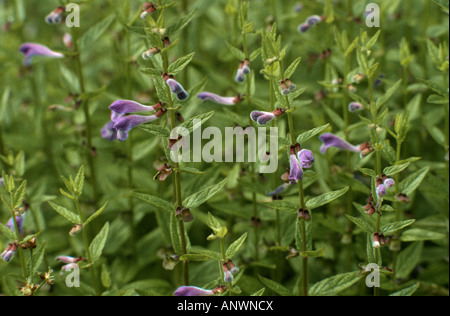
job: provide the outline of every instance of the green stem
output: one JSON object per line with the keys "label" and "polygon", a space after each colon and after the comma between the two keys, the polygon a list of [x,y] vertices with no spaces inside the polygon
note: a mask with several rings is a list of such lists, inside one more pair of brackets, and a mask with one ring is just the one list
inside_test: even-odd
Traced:
{"label": "green stem", "polygon": [[[98,285],[97,279],[96,276],[94,263],[92,260],[92,256],[90,250],[89,241],[86,228],[82,226],[82,234],[84,246],[85,247],[86,257],[87,260],[90,265],[89,269],[90,271],[91,281],[94,288],[97,296],[101,296],[101,291]],[[81,223],[84,223],[84,218],[81,210],[79,201],[77,196],[74,200],[75,206],[78,214],[80,218]]]}
{"label": "green stem", "polygon": [[[17,250],[21,264],[23,277],[25,279],[27,274],[25,258],[21,248],[20,245]],[[17,242],[20,242],[21,239],[19,230],[16,218],[15,211],[12,209],[10,209],[12,216]],[[11,194],[11,200],[13,199]]]}
{"label": "green stem", "polygon": [[[90,176],[91,183],[93,190],[93,195],[94,203],[97,203],[99,198],[97,184],[95,168],[95,164],[92,152],[93,147],[92,138],[91,119],[89,111],[89,100],[82,101],[82,106],[85,119],[85,123],[87,144],[87,153],[88,161],[90,172]],[[80,53],[78,46],[77,39],[76,28],[72,28],[72,37],[73,47],[75,54],[74,58],[76,71],[79,83],[81,95],[86,92],[85,87],[85,82],[82,67]]]}

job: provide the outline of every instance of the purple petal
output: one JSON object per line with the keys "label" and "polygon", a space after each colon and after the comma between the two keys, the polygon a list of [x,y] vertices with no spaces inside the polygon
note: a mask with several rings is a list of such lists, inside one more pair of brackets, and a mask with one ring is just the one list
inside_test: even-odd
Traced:
{"label": "purple petal", "polygon": [[32,57],[36,55],[49,57],[56,58],[63,58],[64,56],[63,54],[55,52],[43,45],[32,43],[25,43],[20,47],[19,51],[25,56],[24,63],[25,66],[30,66]]}
{"label": "purple petal", "polygon": [[390,188],[394,185],[395,185],[395,183],[394,179],[390,178],[386,178],[383,183],[386,187],[387,188],[389,189]]}
{"label": "purple petal", "polygon": [[111,121],[115,121],[123,115],[128,113],[141,112],[149,111],[153,111],[156,109],[152,106],[149,106],[143,105],[137,102],[128,100],[116,100],[116,101],[112,103],[108,108],[112,110],[111,117]]}
{"label": "purple petal", "polygon": [[115,123],[113,127],[117,130],[117,139],[121,141],[125,141],[128,137],[128,133],[130,129],[144,123],[150,122],[159,118],[155,115],[148,116],[134,115],[127,115],[129,116],[124,116],[115,121]]}
{"label": "purple petal", "polygon": [[214,294],[213,290],[206,290],[198,287],[192,286],[180,286],[174,293],[175,296],[210,296],[214,295]]}
{"label": "purple petal", "polygon": [[[19,231],[20,234],[24,233],[23,232],[23,223],[24,215],[20,216],[16,216],[16,221]],[[12,216],[8,221],[6,225],[10,230],[15,231],[14,222]]]}
{"label": "purple petal", "polygon": [[298,181],[302,180],[303,175],[303,171],[297,158],[295,154],[291,155],[290,156],[290,169],[289,180],[291,184],[295,184]]}
{"label": "purple petal", "polygon": [[271,112],[256,111],[252,111],[250,114],[250,116],[253,121],[257,121],[258,118],[263,115],[268,114]]}
{"label": "purple petal", "polygon": [[112,141],[117,139],[117,132],[115,128],[114,130],[114,126],[115,122],[111,121],[105,124],[105,125],[101,130],[102,139],[103,138]]}
{"label": "purple petal", "polygon": [[275,118],[275,115],[273,113],[269,113],[258,117],[257,122],[258,124],[263,125],[267,124],[267,123]]}
{"label": "purple petal", "polygon": [[235,103],[235,97],[224,97],[213,93],[207,92],[202,92],[197,95],[197,97],[200,99],[204,101],[207,100],[220,104],[225,105],[234,105]]}
{"label": "purple petal", "polygon": [[172,93],[177,93],[181,92],[183,88],[182,87],[176,80],[172,79],[168,79],[166,82],[168,86],[169,86]]}
{"label": "purple petal", "polygon": [[328,148],[331,147],[335,147],[344,150],[352,151],[356,152],[360,152],[360,150],[359,146],[355,146],[350,144],[344,140],[333,134],[329,133],[325,133],[318,137],[323,143],[323,144],[320,149],[322,153],[325,153]]}
{"label": "purple petal", "polygon": [[301,162],[301,167],[304,168],[311,168],[314,161],[313,153],[310,150],[304,149],[297,153],[299,161]]}
{"label": "purple petal", "polygon": [[376,191],[378,197],[381,197],[385,195],[386,193],[386,188],[384,184],[381,184],[377,186]]}
{"label": "purple petal", "polygon": [[306,24],[309,26],[313,26],[321,22],[322,20],[322,18],[321,17],[317,15],[314,15],[309,17],[308,18],[306,21]]}

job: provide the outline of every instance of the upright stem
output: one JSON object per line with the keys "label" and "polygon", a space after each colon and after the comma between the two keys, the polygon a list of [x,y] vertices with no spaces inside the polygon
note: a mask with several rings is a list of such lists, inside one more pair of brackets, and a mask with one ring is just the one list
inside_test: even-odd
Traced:
{"label": "upright stem", "polygon": [[[92,256],[90,251],[88,235],[85,227],[83,227],[82,230],[82,234],[86,255],[86,257],[88,262],[91,266],[89,268],[91,277],[91,281],[97,296],[101,296],[101,291],[98,285],[96,276],[94,263],[92,260]],[[75,198],[74,202],[75,202],[76,209],[80,218],[81,223],[84,223],[84,219],[80,206],[78,198]]]}
{"label": "upright stem", "polygon": [[[21,264],[23,277],[25,279],[27,275],[26,264],[25,260],[24,255],[22,252],[22,249],[17,249],[17,250]],[[12,218],[13,219],[14,229],[16,236],[17,242],[19,242],[21,238],[20,239],[20,234],[16,218],[15,212],[12,208],[11,210]]]}
{"label": "upright stem", "polygon": [[[174,188],[177,208],[178,207],[182,208],[181,179],[179,168],[179,164],[175,161],[172,168],[176,170],[174,174]],[[168,108],[170,123],[172,129],[176,127],[176,116],[175,109],[173,109],[173,103],[170,88],[167,84],[166,86],[168,98]],[[187,254],[187,251],[184,220],[180,219],[179,221],[180,237],[182,249],[182,254]],[[183,261],[183,268],[184,284],[187,285],[189,284],[189,270],[188,261]],[[164,50],[162,53],[163,67],[163,72],[167,74],[169,64],[167,54]]]}
{"label": "upright stem", "polygon": [[[89,111],[89,100],[85,100],[87,101],[82,102],[82,106],[85,119],[85,123],[87,144],[87,154],[90,173],[91,184],[93,189],[93,193],[94,203],[97,203],[98,199],[98,193],[95,166],[92,150],[93,149],[92,138],[91,119]],[[75,54],[74,58],[75,60],[75,65],[79,83],[81,95],[86,92],[85,87],[85,82],[82,69],[81,59],[80,55],[81,53],[78,48],[76,28],[72,28],[72,38],[73,46]]]}

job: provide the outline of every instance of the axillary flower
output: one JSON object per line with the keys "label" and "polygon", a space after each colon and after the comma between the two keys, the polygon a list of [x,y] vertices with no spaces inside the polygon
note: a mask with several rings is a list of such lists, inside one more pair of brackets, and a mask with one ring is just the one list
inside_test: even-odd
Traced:
{"label": "axillary flower", "polygon": [[237,103],[241,102],[243,99],[241,95],[238,95],[234,97],[226,97],[222,96],[209,92],[202,92],[197,95],[197,97],[201,100],[205,101],[207,100],[218,104],[227,105],[234,105]]}
{"label": "axillary flower", "polygon": [[356,146],[351,144],[337,136],[331,133],[325,133],[318,137],[323,143],[320,150],[323,155],[327,150],[327,149],[331,147],[335,147],[339,149],[348,151],[359,152],[361,158],[365,156],[374,150],[367,142]]}
{"label": "axillary flower", "polygon": [[286,110],[282,108],[277,108],[276,110],[272,112],[258,111],[252,111],[250,114],[251,119],[261,125],[264,125],[276,118],[284,114]]}
{"label": "axillary flower", "polygon": [[56,52],[53,51],[47,47],[46,46],[34,43],[25,43],[20,47],[19,51],[25,56],[24,60],[24,64],[27,68],[28,67],[32,64],[31,63],[33,56],[42,56],[54,58],[63,58],[64,56],[63,54]]}
{"label": "axillary flower", "polygon": [[194,286],[181,286],[174,292],[174,296],[212,296],[216,294],[220,294],[224,292],[225,288],[222,286],[220,286],[214,289],[210,290],[209,290]]}
{"label": "axillary flower", "polygon": [[290,170],[288,179],[291,184],[295,184],[298,181],[302,180],[303,176],[303,168],[311,168],[314,161],[313,153],[309,150],[305,149],[301,149],[301,145],[297,143],[297,144],[290,147]]}

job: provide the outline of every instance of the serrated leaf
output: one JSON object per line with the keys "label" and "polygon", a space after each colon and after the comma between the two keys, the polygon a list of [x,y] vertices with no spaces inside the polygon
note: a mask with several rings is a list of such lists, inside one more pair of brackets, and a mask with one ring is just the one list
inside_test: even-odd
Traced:
{"label": "serrated leaf", "polygon": [[264,277],[260,275],[258,275],[258,276],[260,280],[265,286],[269,288],[273,291],[282,296],[293,296],[293,293],[285,287],[282,285],[274,281]]}
{"label": "serrated leaf", "polygon": [[330,126],[330,124],[325,124],[325,125],[318,127],[312,129],[301,134],[297,137],[297,142],[301,144],[302,144],[307,141],[313,137],[314,137],[322,132]]}
{"label": "serrated leaf", "polygon": [[172,204],[172,203],[158,197],[152,195],[141,193],[134,192],[131,194],[135,197],[140,199],[145,202],[169,212],[172,212],[174,208]]}
{"label": "serrated leaf", "polygon": [[384,95],[377,99],[376,103],[376,107],[379,108],[381,107],[388,102],[391,97],[398,91],[400,86],[402,82],[402,80],[400,79],[389,88]]}
{"label": "serrated leaf", "polygon": [[196,9],[194,9],[184,16],[175,23],[167,27],[166,34],[168,36],[172,35],[178,31],[182,30],[182,29],[188,25],[191,20],[192,20],[196,13]]}
{"label": "serrated leaf", "polygon": [[309,199],[305,204],[306,204],[306,208],[310,210],[321,206],[329,203],[343,195],[349,190],[349,187],[345,187],[345,188],[338,190],[325,193],[313,198]]}
{"label": "serrated leaf", "polygon": [[292,212],[292,213],[296,213],[299,208],[299,206],[291,202],[282,200],[274,200],[274,201],[263,203],[268,207],[274,209]]}
{"label": "serrated leaf", "polygon": [[179,58],[174,62],[170,64],[168,68],[168,72],[172,74],[175,74],[183,70],[192,60],[195,54],[196,53],[192,53],[185,56]]}
{"label": "serrated leaf", "polygon": [[159,137],[168,138],[170,137],[170,131],[166,128],[162,126],[153,124],[144,124],[139,126],[142,130],[153,135],[155,135]]}
{"label": "serrated leaf", "polygon": [[395,222],[382,226],[381,230],[385,235],[390,234],[406,227],[409,226],[415,222],[415,219],[409,219],[411,220],[407,220]]}
{"label": "serrated leaf", "polygon": [[15,231],[10,230],[8,227],[3,224],[0,223],[0,230],[7,238],[12,240],[16,240],[17,238],[14,232]]}
{"label": "serrated leaf", "polygon": [[19,207],[22,203],[24,199],[26,192],[26,188],[27,182],[25,179],[21,184],[15,191],[13,197],[13,203],[12,208],[15,209]]}
{"label": "serrated leaf", "polygon": [[96,218],[101,215],[101,214],[107,206],[108,202],[106,202],[103,206],[94,213],[87,219],[83,225],[85,227]]}
{"label": "serrated leaf", "polygon": [[229,43],[230,42],[225,41],[227,47],[230,51],[238,60],[243,61],[245,59],[245,55],[244,52],[243,52]]}
{"label": "serrated leaf", "polygon": [[409,196],[417,189],[427,174],[429,170],[430,166],[427,166],[410,175],[400,182],[399,187],[401,192]]}
{"label": "serrated leaf", "polygon": [[245,232],[242,236],[231,244],[226,251],[226,257],[230,259],[234,257],[234,256],[241,248],[244,244],[247,237],[247,232]]}
{"label": "serrated leaf", "polygon": [[106,222],[102,229],[92,241],[89,247],[89,251],[90,249],[92,264],[100,258],[102,253],[108,236],[109,230],[109,222]]}
{"label": "serrated leaf", "polygon": [[73,212],[62,206],[56,204],[50,201],[48,201],[49,204],[54,210],[65,218],[69,221],[74,224],[80,224],[81,222],[81,220],[78,214],[76,214]]}
{"label": "serrated leaf", "polygon": [[110,15],[95,25],[89,28],[83,36],[78,40],[80,50],[83,50],[87,48],[99,39],[108,29],[115,19],[115,15]]}
{"label": "serrated leaf", "polygon": [[430,240],[437,240],[442,239],[446,237],[444,234],[432,231],[425,230],[423,229],[416,228],[412,229],[409,229],[403,232],[400,239],[405,242],[423,241]]}
{"label": "serrated leaf", "polygon": [[303,58],[299,57],[293,61],[288,67],[285,71],[285,78],[289,78],[292,77],[299,65],[302,59]]}
{"label": "serrated leaf", "polygon": [[399,253],[397,257],[396,266],[394,267],[396,272],[396,277],[400,279],[408,277],[415,267],[419,264],[422,253],[423,247],[423,242],[417,242],[411,244],[407,247],[401,251]]}
{"label": "serrated leaf", "polygon": [[325,255],[325,247],[322,247],[321,249],[310,251],[302,251],[300,252],[300,256],[305,257],[321,257]]}
{"label": "serrated leaf", "polygon": [[[185,128],[191,133],[194,129],[200,128],[200,125],[204,123],[210,119],[214,114],[214,110],[209,112],[205,113],[192,117],[188,119],[179,126]],[[196,125],[194,127],[194,121],[196,121]]]}
{"label": "serrated leaf", "polygon": [[370,234],[373,233],[374,233],[374,227],[369,223],[359,218],[354,217],[349,215],[345,215],[346,217],[360,228],[365,232]]}
{"label": "serrated leaf", "polygon": [[420,286],[420,283],[417,283],[409,287],[403,289],[394,293],[390,294],[390,296],[412,296],[417,290]]}
{"label": "serrated leaf", "polygon": [[387,176],[391,176],[403,171],[404,170],[410,165],[410,162],[408,162],[401,164],[388,167],[386,167],[383,171],[383,173]]}
{"label": "serrated leaf", "polygon": [[225,179],[220,182],[217,184],[210,186],[199,191],[186,198],[183,202],[183,206],[187,208],[193,208],[197,207],[202,204],[208,200],[213,196],[222,190],[228,180],[226,177]]}
{"label": "serrated leaf", "polygon": [[339,274],[328,278],[323,280],[316,283],[311,287],[309,291],[309,295],[314,296],[333,296],[344,290],[348,288],[360,280],[363,276],[359,275],[359,270],[354,272],[351,272]]}

